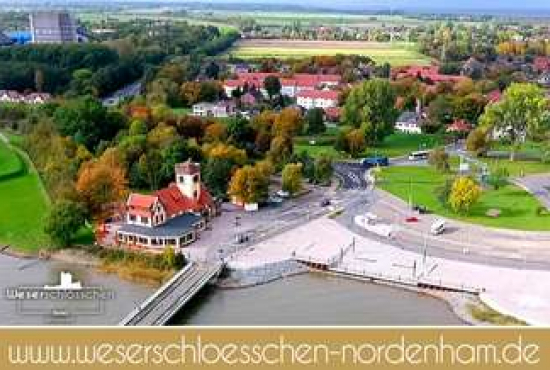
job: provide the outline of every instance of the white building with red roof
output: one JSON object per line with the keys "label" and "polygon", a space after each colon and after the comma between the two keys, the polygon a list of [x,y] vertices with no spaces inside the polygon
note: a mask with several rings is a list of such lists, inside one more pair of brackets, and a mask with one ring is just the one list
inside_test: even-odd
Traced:
{"label": "white building with red roof", "polygon": [[296,96],[298,105],[306,109],[319,108],[325,109],[329,108],[338,107],[339,93],[340,92],[331,90],[307,90],[299,92]]}
{"label": "white building with red roof", "polygon": [[117,245],[142,249],[161,250],[168,246],[174,247],[177,251],[195,241],[199,231],[204,229],[207,221],[217,214],[217,208],[213,198],[202,182],[200,176],[200,165],[189,161],[175,166],[176,182],[150,195],[133,193],[127,198],[125,220],[117,231],[116,236]]}
{"label": "white building with red roof", "polygon": [[299,92],[304,91],[314,90],[326,87],[334,87],[340,85],[342,81],[342,76],[335,74],[311,74],[299,73],[286,77],[278,73],[238,73],[236,79],[226,80],[224,83],[224,89],[227,96],[231,96],[232,92],[238,88],[253,88],[262,92],[267,97],[267,93],[263,87],[264,81],[268,76],[275,76],[279,78],[281,83],[281,93],[292,98],[296,97]]}

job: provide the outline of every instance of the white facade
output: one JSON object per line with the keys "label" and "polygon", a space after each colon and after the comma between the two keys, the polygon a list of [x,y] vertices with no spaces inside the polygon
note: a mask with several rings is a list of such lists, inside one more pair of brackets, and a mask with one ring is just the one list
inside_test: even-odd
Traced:
{"label": "white facade", "polygon": [[298,105],[306,109],[321,108],[325,109],[338,106],[338,100],[333,98],[319,97],[311,96],[307,95],[301,96],[300,94],[297,98],[297,105]]}
{"label": "white facade", "polygon": [[395,124],[395,130],[403,133],[412,134],[422,134],[421,127],[421,123],[418,114],[411,112],[404,112],[398,119]]}

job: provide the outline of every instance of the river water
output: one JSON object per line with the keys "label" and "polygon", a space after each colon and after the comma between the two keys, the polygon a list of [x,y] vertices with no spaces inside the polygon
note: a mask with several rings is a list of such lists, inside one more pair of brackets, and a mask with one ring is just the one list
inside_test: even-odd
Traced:
{"label": "river water", "polygon": [[[174,325],[460,325],[461,321],[452,313],[444,302],[408,291],[318,274],[305,274],[246,289],[220,289],[209,287],[196,297],[174,321]],[[25,260],[0,255],[0,288],[2,292],[0,303],[0,325],[115,325],[138,304],[151,294],[155,288],[124,281],[115,275],[102,273],[94,269],[57,262]],[[69,271],[73,276],[73,281],[80,281],[83,287],[99,287],[114,292],[114,297],[101,303],[98,309],[89,301],[74,303],[59,307],[59,303],[39,302],[24,302],[22,307],[7,298],[6,290],[15,287],[40,287],[59,284],[61,271]],[[68,316],[58,315],[60,308],[67,308]],[[49,304],[53,305],[57,316],[46,308]]]}
{"label": "river water", "polygon": [[[122,280],[115,275],[102,273],[94,269],[65,263],[34,260],[19,259],[0,254],[0,287],[1,291],[0,308],[0,325],[115,325],[123,318],[137,305],[153,292],[155,288],[132,283]],[[34,287],[41,288],[45,285],[56,285],[60,283],[60,275],[61,271],[70,272],[73,276],[73,281],[79,281],[83,287],[97,287],[113,293],[112,298],[109,294],[109,299],[72,302],[34,301],[26,300],[19,305],[14,301],[7,298],[6,290],[18,287]],[[72,313],[69,315],[60,315],[63,311]]]}
{"label": "river water", "polygon": [[219,289],[211,288],[202,292],[182,313],[173,320],[173,325],[351,325],[395,325],[399,326],[422,325],[461,325],[465,324],[456,317],[445,302],[437,299],[406,290],[318,274],[304,274],[254,287],[242,289]]}

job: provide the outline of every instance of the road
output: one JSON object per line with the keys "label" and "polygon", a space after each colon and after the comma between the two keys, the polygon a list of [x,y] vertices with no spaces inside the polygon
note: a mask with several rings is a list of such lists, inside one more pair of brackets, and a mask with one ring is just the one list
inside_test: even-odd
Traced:
{"label": "road", "polygon": [[520,178],[514,179],[513,182],[517,185],[524,188],[529,192],[535,196],[546,208],[550,210],[550,174],[538,174],[534,175],[530,175]]}
{"label": "road", "polygon": [[[362,167],[356,163],[336,163],[335,168],[336,175],[342,180],[343,195],[346,213],[337,219],[341,223],[354,232],[378,241],[382,241],[379,237],[366,231],[355,225],[354,215],[373,212],[390,223],[396,223],[401,230],[392,241],[382,240],[404,250],[420,253],[428,253],[435,257],[502,267],[516,267],[528,269],[550,270],[550,251],[543,250],[545,235],[529,234],[517,232],[510,235],[502,231],[475,225],[470,225],[451,220],[450,223],[457,226],[453,227],[450,235],[433,236],[423,229],[415,230],[416,225],[406,225],[402,222],[408,212],[404,204],[393,204],[385,194],[370,187]],[[531,186],[534,192],[550,202],[550,193],[546,187],[550,185],[550,175],[539,177],[526,177],[526,187]],[[424,229],[431,224],[431,220],[438,215],[424,215]],[[406,159],[391,160],[391,166],[411,163]],[[461,152],[459,146],[447,149],[455,155]],[[417,166],[421,162],[412,162]]]}
{"label": "road", "polygon": [[136,96],[140,94],[142,87],[142,82],[143,81],[139,80],[122,88],[113,93],[109,96],[103,99],[102,98],[102,103],[107,106],[116,105],[123,99]]}
{"label": "road", "polygon": [[333,165],[335,175],[342,181],[341,185],[343,189],[347,190],[356,189],[365,189],[368,187],[368,183],[365,177],[365,168],[360,165],[362,164],[355,162],[338,162]]}

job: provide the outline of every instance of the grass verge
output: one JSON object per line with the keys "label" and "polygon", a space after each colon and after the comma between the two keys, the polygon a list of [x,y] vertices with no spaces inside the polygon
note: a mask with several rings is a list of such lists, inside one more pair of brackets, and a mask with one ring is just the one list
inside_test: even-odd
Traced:
{"label": "grass verge", "polygon": [[[444,184],[447,178],[453,176],[452,174],[443,174],[430,167],[421,167],[415,166],[399,167],[393,167],[383,168],[379,174],[377,183],[378,187],[408,202],[425,206],[432,212],[449,218],[486,226],[529,231],[550,231],[550,217],[536,214],[540,204],[536,198],[522,189],[513,185],[507,185],[497,190],[485,189],[480,199],[472,208],[469,215],[465,216],[457,215],[448,208],[441,204],[437,198],[437,188]],[[486,214],[491,209],[498,209],[502,212],[498,218],[491,217]]]}
{"label": "grass verge", "polygon": [[511,316],[502,314],[494,310],[483,303],[477,304],[469,304],[468,309],[472,317],[477,320],[482,322],[496,325],[501,326],[527,326],[527,323],[521,320],[515,318]]}

